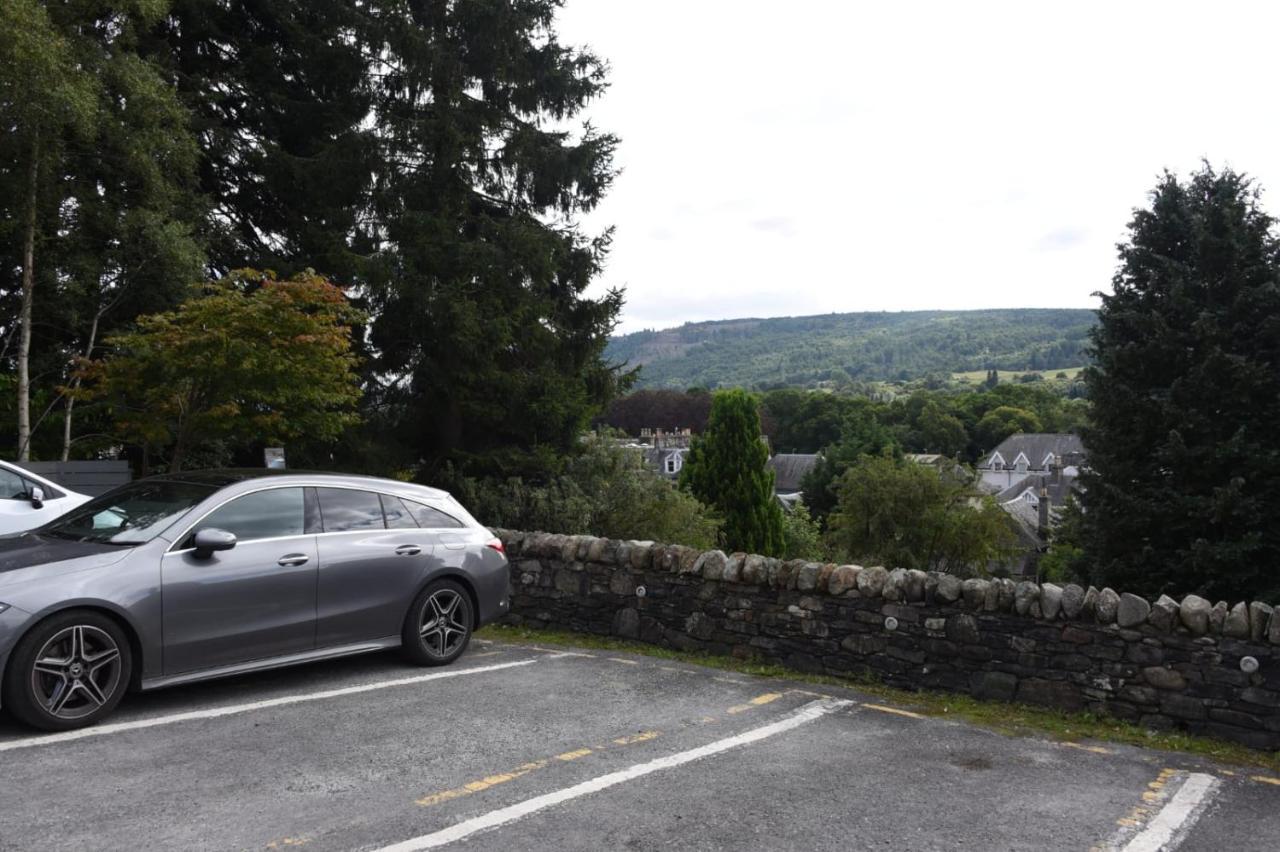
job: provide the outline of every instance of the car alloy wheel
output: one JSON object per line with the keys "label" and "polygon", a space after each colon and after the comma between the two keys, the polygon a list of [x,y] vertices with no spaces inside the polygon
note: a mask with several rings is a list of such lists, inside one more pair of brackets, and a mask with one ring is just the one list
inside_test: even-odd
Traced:
{"label": "car alloy wheel", "polygon": [[402,652],[410,661],[419,665],[438,666],[448,664],[461,655],[468,645],[475,620],[472,601],[467,589],[455,581],[446,579],[434,582],[421,591],[410,607],[404,623],[402,635]]}
{"label": "car alloy wheel", "polygon": [[119,688],[123,671],[122,649],[106,631],[92,625],[76,624],[62,629],[49,638],[37,653],[31,667],[30,682],[32,696],[45,712],[61,721],[76,721],[85,718],[108,704]]}
{"label": "car alloy wheel", "polygon": [[462,594],[451,588],[445,587],[429,596],[422,610],[419,633],[424,647],[428,654],[437,659],[447,659],[455,655],[470,633],[469,607]]}

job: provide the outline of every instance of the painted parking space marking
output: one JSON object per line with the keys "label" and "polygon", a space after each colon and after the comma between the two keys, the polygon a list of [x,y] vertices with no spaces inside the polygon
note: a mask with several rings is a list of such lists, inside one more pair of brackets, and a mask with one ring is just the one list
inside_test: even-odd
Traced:
{"label": "painted parking space marking", "polygon": [[1271,785],[1280,786],[1280,778],[1257,775],[1251,776],[1251,780],[1257,782]]}
{"label": "painted parking space marking", "polygon": [[1211,803],[1222,783],[1217,777],[1203,773],[1191,773],[1165,767],[1141,794],[1142,802],[1116,821],[1119,830],[1107,842],[1094,847],[1092,852],[1170,852],[1178,847]]}
{"label": "painted parking space marking", "polygon": [[751,699],[746,703],[728,708],[727,713],[735,715],[748,711],[756,707],[770,703],[782,697],[782,693],[766,693]]}
{"label": "painted parking space marking", "polygon": [[1115,753],[1111,750],[1098,746],[1087,745],[1075,742],[1065,741],[1058,744],[1065,747],[1096,754],[1109,755]]}
{"label": "painted parking space marking", "polygon": [[860,705],[864,708],[880,712],[920,720],[928,718],[921,714],[901,709],[877,704],[863,703]]}
{"label": "painted parking space marking", "polygon": [[1174,849],[1192,828],[1212,800],[1221,782],[1212,776],[1204,773],[1191,773],[1180,788],[1148,824],[1123,847],[1123,852],[1160,852]]}
{"label": "painted parking space marking", "polygon": [[[531,761],[513,769],[466,783],[458,787],[430,794],[416,800],[417,805],[428,807],[486,790],[494,786],[516,780],[530,773],[553,765],[553,761],[568,762],[616,747],[622,747],[652,741],[663,734],[657,730],[645,730],[637,733],[617,737],[610,740],[611,745],[599,745],[572,750],[547,758]],[[766,705],[782,697],[783,693],[766,693],[752,699],[745,704],[729,708],[725,713],[734,714]],[[675,727],[677,731],[720,721],[716,716],[707,715]]]}
{"label": "painted parking space marking", "polygon": [[655,773],[675,768],[688,763],[761,741],[797,728],[855,703],[847,700],[827,699],[811,702],[774,722],[698,747],[639,764],[586,781],[466,820],[448,828],[385,847],[381,852],[408,852],[439,847],[518,820],[533,813]]}
{"label": "painted parking space marking", "polygon": [[[481,792],[495,786],[513,781],[534,771],[547,767],[555,760],[566,762],[585,757],[605,748],[601,746],[596,749],[584,748],[560,754],[552,758],[531,761],[507,772],[500,773],[467,783],[459,787],[428,795],[416,800],[416,804],[427,807],[475,793]],[[625,746],[649,741],[661,735],[661,731],[645,731],[638,734],[616,738],[611,741],[615,746]]]}
{"label": "painted parking space marking", "polygon": [[101,725],[65,732],[41,735],[0,742],[0,752],[37,747],[184,722],[217,718],[284,706],[336,698],[397,687],[415,685],[437,680],[469,676],[532,665],[542,661],[554,659],[563,655],[551,655],[537,658],[462,669],[447,669],[426,674],[295,695],[290,695],[254,702],[191,711],[124,722]]}

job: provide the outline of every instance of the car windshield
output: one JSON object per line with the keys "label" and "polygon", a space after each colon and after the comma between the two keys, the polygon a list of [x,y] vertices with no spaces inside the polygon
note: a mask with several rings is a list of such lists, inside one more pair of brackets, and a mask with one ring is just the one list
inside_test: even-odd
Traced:
{"label": "car windshield", "polygon": [[40,534],[81,541],[123,545],[143,544],[155,537],[176,519],[217,490],[214,486],[176,481],[143,481],[121,487],[86,503],[38,530]]}

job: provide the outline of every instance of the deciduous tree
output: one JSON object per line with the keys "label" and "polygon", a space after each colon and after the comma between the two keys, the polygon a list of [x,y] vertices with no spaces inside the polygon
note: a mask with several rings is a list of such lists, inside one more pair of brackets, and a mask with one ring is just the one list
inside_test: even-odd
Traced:
{"label": "deciduous tree", "polygon": [[108,357],[83,364],[84,394],[105,402],[114,415],[122,438],[167,456],[168,471],[181,470],[188,455],[203,444],[221,440],[267,445],[305,436],[312,441],[332,440],[357,419],[353,409],[361,396],[350,328],[364,320],[340,289],[309,271],[284,281],[252,270],[244,270],[203,286],[176,310],[140,317],[135,329],[107,339]]}
{"label": "deciduous tree", "polygon": [[828,522],[830,543],[844,558],[879,563],[891,568],[911,568],[967,574],[984,571],[989,564],[1003,562],[1015,553],[1016,539],[1008,517],[991,498],[978,493],[968,478],[958,478],[936,468],[886,456],[864,458],[846,472],[837,487],[839,502]]}

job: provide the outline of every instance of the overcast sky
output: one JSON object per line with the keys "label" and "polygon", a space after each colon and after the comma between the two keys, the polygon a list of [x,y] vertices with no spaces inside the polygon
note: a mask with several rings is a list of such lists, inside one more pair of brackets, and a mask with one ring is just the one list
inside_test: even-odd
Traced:
{"label": "overcast sky", "polygon": [[929,3],[792,0],[567,0],[558,25],[562,42],[589,46],[612,63],[611,88],[587,113],[597,126],[623,138],[616,162],[623,170],[607,200],[584,222],[590,230],[617,225],[613,254],[597,287],[625,285],[628,297],[620,331],[667,327],[693,320],[879,310],[1097,306],[1090,293],[1108,287],[1127,220],[1165,167],[1184,175],[1203,157],[1251,173],[1266,190],[1264,205],[1280,215],[1280,119],[1275,106],[1280,70],[1280,4],[1267,2]]}

